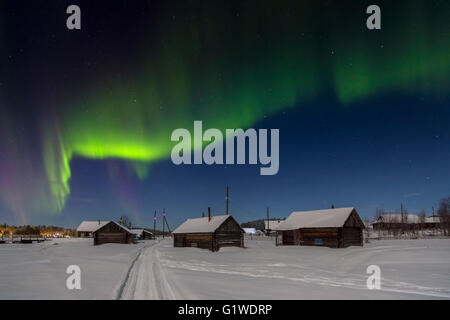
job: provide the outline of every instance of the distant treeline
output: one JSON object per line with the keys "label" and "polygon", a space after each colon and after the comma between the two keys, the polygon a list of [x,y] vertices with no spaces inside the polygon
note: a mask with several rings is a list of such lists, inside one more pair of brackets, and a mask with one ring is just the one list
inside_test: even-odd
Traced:
{"label": "distant treeline", "polygon": [[0,233],[2,236],[23,235],[39,235],[52,236],[56,234],[60,234],[62,236],[76,236],[76,231],[72,229],[62,228],[64,227],[52,226],[41,225],[35,226],[28,225],[20,226],[11,226],[3,223],[0,227]]}

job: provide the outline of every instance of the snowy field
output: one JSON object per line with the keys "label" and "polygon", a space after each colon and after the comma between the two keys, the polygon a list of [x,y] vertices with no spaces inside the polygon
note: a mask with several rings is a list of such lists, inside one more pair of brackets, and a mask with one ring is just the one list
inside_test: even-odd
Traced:
{"label": "snowy field", "polygon": [[[395,240],[373,241],[363,247],[352,247],[344,249],[334,249],[318,247],[276,247],[272,241],[262,240],[246,240],[246,248],[223,248],[217,253],[195,248],[173,248],[170,238],[160,242],[147,241],[134,245],[109,244],[94,247],[90,239],[56,239],[38,244],[0,244],[0,299],[228,299],[232,298],[241,299],[450,299],[450,239],[430,240]],[[67,290],[66,285],[66,267],[73,264],[81,266],[81,290]],[[368,290],[366,286],[367,275],[366,270],[369,265],[378,265],[381,269],[381,290]]]}
{"label": "snowy field", "polygon": [[[133,245],[109,244],[98,246],[92,246],[92,239],[53,239],[39,244],[0,244],[0,299],[114,299],[119,289],[121,280],[125,278],[131,263],[138,253],[143,244]],[[66,285],[66,280],[69,276],[66,272],[68,265],[78,265],[81,270],[81,290],[67,290]]]}

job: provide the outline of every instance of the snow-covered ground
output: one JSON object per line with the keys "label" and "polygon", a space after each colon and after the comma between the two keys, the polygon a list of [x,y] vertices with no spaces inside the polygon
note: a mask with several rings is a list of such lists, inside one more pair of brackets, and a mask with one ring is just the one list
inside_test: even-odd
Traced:
{"label": "snow-covered ground", "polygon": [[[120,287],[121,282],[126,276],[132,261],[144,245],[150,245],[153,241],[135,245],[117,244],[107,244],[99,246],[92,246],[92,239],[53,239],[37,244],[0,244],[0,299],[114,299]],[[68,265],[79,265],[81,272],[81,290],[67,290],[66,281],[69,276],[66,272]]]}
{"label": "snow-covered ground", "polygon": [[[363,247],[352,247],[344,249],[334,249],[318,247],[276,247],[272,241],[262,240],[246,240],[246,248],[223,248],[216,253],[196,248],[173,248],[171,240],[167,239],[158,243],[147,241],[134,245],[108,244],[94,247],[89,239],[57,239],[40,244],[0,244],[0,299],[26,298],[30,299],[450,299],[450,239],[373,241]],[[66,285],[66,267],[73,264],[79,265],[81,269],[81,290],[67,290]],[[366,270],[369,265],[378,265],[381,269],[381,290],[368,290],[366,286],[367,277]]]}

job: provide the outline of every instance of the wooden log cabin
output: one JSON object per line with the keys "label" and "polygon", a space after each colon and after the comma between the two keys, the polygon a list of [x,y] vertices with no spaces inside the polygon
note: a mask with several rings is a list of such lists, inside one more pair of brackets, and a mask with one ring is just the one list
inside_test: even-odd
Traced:
{"label": "wooden log cabin", "polygon": [[98,245],[108,243],[121,243],[125,244],[130,243],[136,243],[136,235],[127,228],[114,221],[83,221],[77,229],[78,235],[82,237],[93,237],[93,245]]}
{"label": "wooden log cabin", "polygon": [[235,246],[238,247],[244,247],[244,231],[237,222],[231,215],[221,215],[212,217],[208,213],[208,217],[189,219],[172,232],[173,235],[174,247],[195,247],[208,249],[214,252],[223,247]]}
{"label": "wooden log cabin", "polygon": [[289,245],[314,246],[323,246],[335,248],[342,248],[350,246],[363,246],[363,230],[365,227],[355,208],[351,207],[349,208],[340,208],[310,211],[296,212],[292,212],[290,216],[278,226],[277,231],[281,236],[281,243],[276,244]]}

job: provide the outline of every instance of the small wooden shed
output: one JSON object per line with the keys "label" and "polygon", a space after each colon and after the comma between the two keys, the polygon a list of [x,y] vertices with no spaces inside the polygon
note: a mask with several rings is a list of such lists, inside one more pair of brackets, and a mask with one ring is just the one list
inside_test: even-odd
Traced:
{"label": "small wooden shed", "polygon": [[142,240],[147,240],[154,239],[154,237],[153,233],[148,230],[144,229],[137,229],[133,228],[132,230],[131,228],[131,232],[135,234],[137,238],[137,239]]}
{"label": "small wooden shed", "polygon": [[136,235],[127,228],[114,221],[83,221],[77,229],[79,236],[88,236],[93,238],[93,244],[98,245],[108,243],[136,243]]}
{"label": "small wooden shed", "polygon": [[222,247],[236,246],[237,247],[244,247],[244,231],[236,220],[230,215],[218,215],[220,216],[206,217],[193,219],[189,219],[172,232],[173,235],[174,247],[195,247],[208,249],[212,251],[217,251]]}
{"label": "small wooden shed", "polygon": [[282,236],[281,243],[276,244],[289,245],[316,246],[324,246],[336,248],[341,248],[351,246],[363,246],[363,230],[365,227],[354,206],[347,208],[338,208],[310,211],[296,212],[292,212],[290,216],[278,226],[277,231]]}

